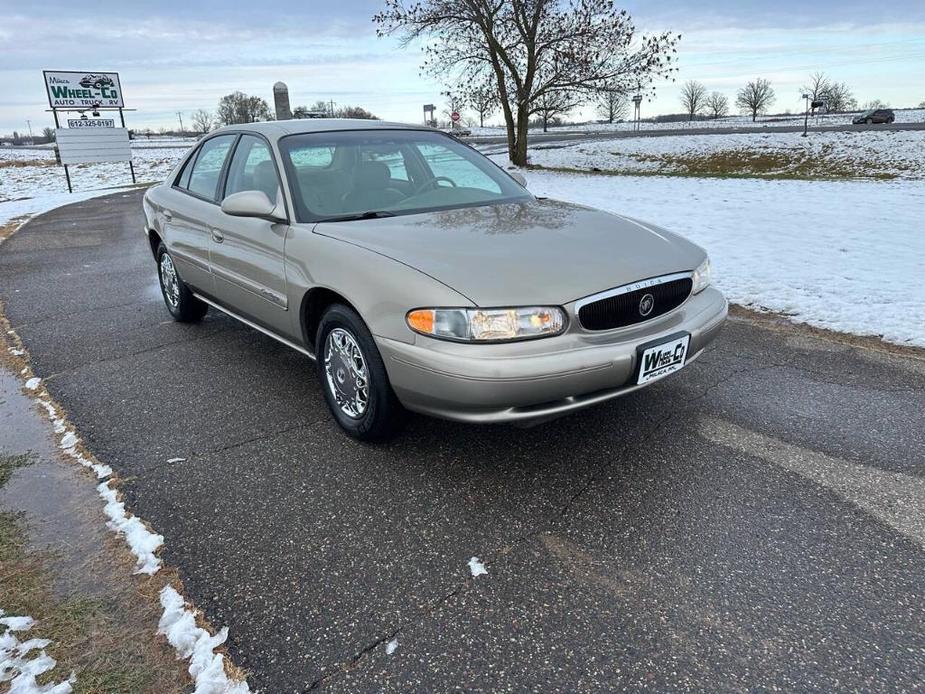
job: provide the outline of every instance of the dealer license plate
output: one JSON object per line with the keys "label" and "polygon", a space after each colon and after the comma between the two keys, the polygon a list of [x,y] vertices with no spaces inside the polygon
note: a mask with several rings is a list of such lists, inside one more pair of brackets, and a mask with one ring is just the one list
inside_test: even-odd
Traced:
{"label": "dealer license plate", "polygon": [[639,347],[639,366],[637,380],[637,384],[645,384],[659,379],[681,369],[686,361],[690,338],[690,334],[686,333],[672,336],[667,340],[654,345],[650,343]]}

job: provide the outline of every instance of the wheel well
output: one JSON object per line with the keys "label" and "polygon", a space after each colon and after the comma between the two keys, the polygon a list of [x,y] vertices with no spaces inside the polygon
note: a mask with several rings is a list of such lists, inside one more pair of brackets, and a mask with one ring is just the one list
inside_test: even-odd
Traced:
{"label": "wheel well", "polygon": [[314,349],[314,340],[321,317],[325,310],[333,304],[342,304],[352,309],[356,310],[346,298],[334,291],[323,287],[316,287],[308,291],[302,300],[301,317],[302,328],[305,341],[310,349]]}
{"label": "wheel well", "polygon": [[157,251],[162,241],[158,233],[152,230],[148,230],[148,239],[152,254],[156,260],[157,256]]}

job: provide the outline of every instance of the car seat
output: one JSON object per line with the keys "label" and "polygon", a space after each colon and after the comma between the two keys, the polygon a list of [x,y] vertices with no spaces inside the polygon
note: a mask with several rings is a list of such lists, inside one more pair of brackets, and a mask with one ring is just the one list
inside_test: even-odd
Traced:
{"label": "car seat", "polygon": [[381,162],[362,162],[357,168],[354,175],[352,190],[343,196],[343,206],[345,212],[362,212],[378,210],[389,207],[402,200],[406,197],[401,191],[390,186],[391,180],[391,174],[387,165]]}

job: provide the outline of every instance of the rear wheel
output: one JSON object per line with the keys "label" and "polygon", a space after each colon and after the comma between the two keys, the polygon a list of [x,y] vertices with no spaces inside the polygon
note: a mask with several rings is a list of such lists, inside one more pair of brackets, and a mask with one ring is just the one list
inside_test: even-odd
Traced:
{"label": "rear wheel", "polygon": [[317,369],[326,401],[335,419],[348,435],[363,441],[381,441],[389,438],[399,431],[405,417],[405,411],[392,390],[383,362],[371,334],[358,314],[347,306],[334,304],[325,311],[320,321],[316,338]]}
{"label": "rear wheel", "polygon": [[179,276],[173,261],[165,245],[161,243],[157,249],[158,272],[161,291],[166,307],[176,321],[183,322],[198,322],[205,316],[208,310],[208,305],[196,298]]}

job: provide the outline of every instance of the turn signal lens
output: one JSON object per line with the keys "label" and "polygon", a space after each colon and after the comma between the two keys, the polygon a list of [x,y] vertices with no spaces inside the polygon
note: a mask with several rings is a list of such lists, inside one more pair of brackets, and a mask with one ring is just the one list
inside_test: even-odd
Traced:
{"label": "turn signal lens", "polygon": [[557,307],[523,307],[519,308],[476,309],[417,309],[408,313],[406,319],[408,326],[414,331],[437,338],[466,341],[494,341],[517,340],[553,336],[562,333],[566,326],[566,318],[563,310]]}
{"label": "turn signal lens", "polygon": [[407,314],[407,323],[412,330],[427,334],[432,334],[434,330],[434,317],[435,311],[432,309],[418,309]]}

